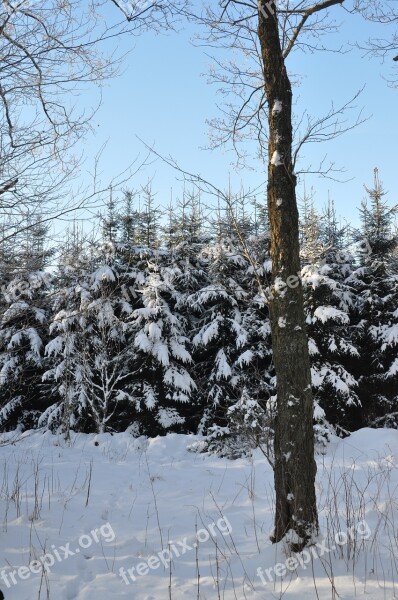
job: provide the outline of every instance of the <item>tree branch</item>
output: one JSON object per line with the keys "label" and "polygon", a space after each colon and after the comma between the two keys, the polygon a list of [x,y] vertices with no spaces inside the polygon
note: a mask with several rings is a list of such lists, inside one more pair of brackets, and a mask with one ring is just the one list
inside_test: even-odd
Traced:
{"label": "tree branch", "polygon": [[302,19],[296,28],[293,34],[287,47],[283,53],[283,57],[284,59],[288,56],[294,45],[302,29],[309,17],[316,13],[338,4],[342,5],[345,0],[325,0],[327,1],[309,7],[303,11],[303,15]]}

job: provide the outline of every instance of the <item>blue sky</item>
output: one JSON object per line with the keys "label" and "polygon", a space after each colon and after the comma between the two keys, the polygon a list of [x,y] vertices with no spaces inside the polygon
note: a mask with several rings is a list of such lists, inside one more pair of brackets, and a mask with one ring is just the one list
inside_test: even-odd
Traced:
{"label": "blue sky", "polygon": [[[159,35],[149,32],[137,37],[125,37],[118,42],[120,51],[133,48],[123,62],[123,74],[109,82],[103,90],[102,105],[94,120],[95,132],[86,139],[84,150],[87,158],[80,177],[87,178],[85,171],[90,170],[93,158],[104,142],[108,142],[101,158],[102,182],[108,183],[139,155],[143,158],[146,153],[138,137],[153,145],[160,154],[172,156],[187,171],[198,173],[221,188],[226,188],[231,178],[233,188],[238,189],[241,181],[245,188],[255,188],[266,180],[262,163],[253,161],[251,170],[235,171],[233,165],[235,157],[231,149],[203,150],[208,144],[208,126],[205,120],[220,115],[216,105],[222,100],[216,88],[208,83],[206,75],[210,61],[205,49],[192,45],[190,39],[197,29],[182,23],[180,31]],[[289,72],[300,77],[300,85],[294,88],[297,115],[305,109],[314,116],[321,116],[333,105],[343,104],[365,85],[364,91],[355,103],[370,118],[363,125],[330,142],[305,146],[303,153],[303,164],[317,164],[327,153],[328,159],[347,170],[340,178],[351,181],[339,183],[311,175],[301,178],[297,195],[302,196],[304,186],[314,190],[316,206],[321,207],[329,194],[335,201],[338,213],[349,220],[357,221],[357,206],[365,195],[363,184],[372,185],[374,167],[378,167],[381,180],[389,193],[387,197],[391,205],[398,202],[396,152],[398,132],[396,114],[398,90],[389,87],[384,79],[397,69],[391,55],[384,64],[363,56],[363,52],[353,49],[345,54],[325,52],[310,54],[297,52],[288,59]],[[175,197],[179,195],[182,187],[176,172],[158,161],[135,175],[128,187],[137,188],[151,179],[158,204],[165,205],[169,202],[171,187]],[[388,37],[390,30],[377,28],[335,7],[333,13],[342,24],[338,34],[330,34],[324,41],[336,49],[343,43],[362,40],[372,33]]]}

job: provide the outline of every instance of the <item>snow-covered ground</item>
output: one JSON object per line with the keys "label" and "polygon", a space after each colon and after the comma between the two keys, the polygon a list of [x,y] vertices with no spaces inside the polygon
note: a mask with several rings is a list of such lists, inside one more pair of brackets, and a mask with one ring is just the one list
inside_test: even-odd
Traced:
{"label": "snow-covered ground", "polygon": [[280,598],[291,599],[363,598],[382,600],[398,597],[398,469],[398,431],[364,429],[343,440],[334,438],[323,455],[318,456],[318,502],[322,532],[317,545],[300,555],[288,557],[283,544],[273,545],[268,540],[272,527],[274,495],[272,471],[259,450],[252,459],[229,460],[190,452],[186,448],[199,439],[193,436],[170,435],[149,440],[132,438],[129,434],[73,435],[70,445],[49,433],[6,434],[1,437],[1,575],[0,586],[6,599],[102,600],[116,598],[139,600],[197,599],[228,600]]}

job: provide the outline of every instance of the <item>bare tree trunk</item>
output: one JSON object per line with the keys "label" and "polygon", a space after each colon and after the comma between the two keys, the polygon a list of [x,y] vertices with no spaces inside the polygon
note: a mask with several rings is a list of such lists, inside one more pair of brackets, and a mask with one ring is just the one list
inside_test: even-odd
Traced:
{"label": "bare tree trunk", "polygon": [[262,53],[265,87],[269,109],[269,153],[267,197],[271,232],[271,252],[273,268],[273,290],[270,307],[273,355],[277,379],[277,415],[275,427],[275,469],[276,511],[273,541],[280,541],[290,529],[295,531],[301,539],[291,547],[298,548],[303,547],[318,529],[315,487],[316,465],[314,458],[313,405],[307,335],[305,327],[302,288],[297,274],[300,270],[298,212],[296,198],[296,180],[292,163],[292,91],[283,56],[279,36],[278,21],[275,15],[275,6],[263,1],[259,0],[259,21],[258,32]]}

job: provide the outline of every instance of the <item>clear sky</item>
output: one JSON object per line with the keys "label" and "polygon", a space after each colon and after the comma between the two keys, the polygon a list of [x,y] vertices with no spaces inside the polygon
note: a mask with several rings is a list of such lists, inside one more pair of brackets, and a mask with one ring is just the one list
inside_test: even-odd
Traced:
{"label": "clear sky", "polygon": [[[123,74],[109,82],[103,90],[102,105],[94,120],[94,134],[87,136],[84,148],[87,159],[82,171],[83,179],[102,143],[107,142],[100,164],[103,182],[108,183],[140,154],[143,159],[146,153],[138,137],[153,145],[160,154],[172,156],[186,171],[198,173],[225,190],[230,179],[237,190],[241,181],[245,188],[254,188],[266,180],[261,162],[253,162],[251,170],[234,171],[234,156],[232,149],[204,150],[208,143],[208,127],[206,120],[220,115],[217,105],[223,100],[216,88],[208,83],[207,74],[210,59],[206,54],[208,50],[191,44],[190,39],[196,30],[194,26],[181,23],[180,31],[159,35],[149,32],[137,37],[125,37],[118,42],[120,51],[132,49],[123,62]],[[397,112],[398,88],[390,88],[383,78],[395,73],[398,79],[398,70],[390,55],[385,63],[364,56],[363,52],[353,48],[345,54],[326,52],[307,54],[298,51],[288,59],[288,69],[295,79],[300,78],[300,84],[294,88],[297,116],[305,109],[313,116],[322,116],[333,106],[343,104],[365,85],[364,91],[356,102],[358,110],[363,109],[370,120],[330,143],[306,145],[302,153],[302,164],[317,164],[325,155],[338,166],[344,167],[346,172],[340,175],[347,183],[339,183],[312,175],[301,176],[298,191],[302,196],[304,186],[315,191],[315,203],[320,208],[329,195],[335,200],[338,213],[349,220],[357,221],[357,207],[365,195],[363,184],[372,185],[373,169],[377,166],[391,204],[398,203],[397,154]],[[336,6],[332,13],[341,24],[339,32],[324,38],[324,42],[334,48],[372,35],[388,37],[392,31],[385,26],[376,28]],[[130,181],[129,187],[138,188],[149,179],[153,179],[152,186],[159,204],[168,205],[171,187],[175,197],[179,195],[182,187],[176,172],[158,161],[141,171]],[[355,120],[354,111],[345,118]]]}

